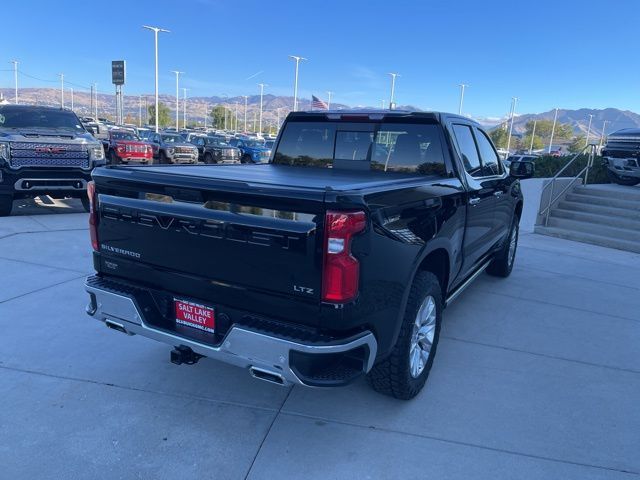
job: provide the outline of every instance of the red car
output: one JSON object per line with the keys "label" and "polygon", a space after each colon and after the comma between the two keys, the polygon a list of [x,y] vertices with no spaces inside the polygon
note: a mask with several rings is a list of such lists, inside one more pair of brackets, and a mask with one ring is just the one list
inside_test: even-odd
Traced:
{"label": "red car", "polygon": [[106,154],[109,164],[115,165],[132,163],[153,164],[153,151],[151,145],[143,141],[133,132],[129,130],[118,129],[114,129],[109,132],[108,142],[105,145]]}

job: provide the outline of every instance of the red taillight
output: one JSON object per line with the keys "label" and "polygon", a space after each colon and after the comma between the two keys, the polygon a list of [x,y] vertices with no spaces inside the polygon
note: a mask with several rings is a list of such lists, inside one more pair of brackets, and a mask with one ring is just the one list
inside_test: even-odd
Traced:
{"label": "red taillight", "polygon": [[87,185],[87,193],[89,201],[90,208],[89,217],[89,228],[92,247],[95,251],[99,250],[98,236],[97,231],[98,220],[97,207],[97,196],[95,190],[95,184],[92,180]]}
{"label": "red taillight", "polygon": [[363,211],[351,212],[340,212],[330,211],[326,213],[325,225],[323,285],[322,299],[327,302],[342,303],[350,300],[356,297],[358,291],[359,277],[359,261],[351,255],[351,237],[365,229],[366,223],[366,215]]}

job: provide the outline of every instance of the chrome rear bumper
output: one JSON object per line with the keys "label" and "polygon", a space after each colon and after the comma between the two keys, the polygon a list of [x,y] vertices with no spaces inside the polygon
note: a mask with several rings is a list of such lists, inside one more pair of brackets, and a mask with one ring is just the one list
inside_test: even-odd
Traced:
{"label": "chrome rear bumper", "polygon": [[119,293],[98,287],[87,282],[85,288],[92,298],[87,308],[87,313],[94,318],[103,322],[111,328],[130,335],[138,334],[174,346],[185,346],[191,348],[195,353],[240,367],[250,369],[253,375],[255,371],[266,372],[281,378],[283,384],[315,385],[298,374],[290,361],[290,353],[295,352],[311,355],[340,354],[366,347],[367,356],[363,364],[363,373],[367,373],[372,368],[377,352],[377,343],[373,334],[367,331],[358,336],[347,339],[343,343],[319,344],[308,344],[253,331],[247,328],[235,325],[230,328],[219,346],[212,346],[154,328],[145,323],[144,318],[134,298],[124,293]]}

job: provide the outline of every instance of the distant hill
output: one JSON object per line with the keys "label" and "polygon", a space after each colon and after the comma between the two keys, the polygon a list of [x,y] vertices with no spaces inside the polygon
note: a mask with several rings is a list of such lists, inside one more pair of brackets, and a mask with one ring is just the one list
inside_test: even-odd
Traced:
{"label": "distant hill", "polygon": [[[606,132],[610,133],[623,128],[640,128],[640,115],[631,111],[608,108],[603,110],[593,109],[581,109],[575,110],[559,109],[558,114],[558,121],[572,125],[575,134],[586,134],[590,114],[594,115],[591,130],[593,135],[601,135],[604,121],[606,121]],[[233,97],[210,96],[187,98],[187,120],[203,122],[206,110],[218,105],[224,105],[234,112],[237,104],[239,123],[241,127],[244,119],[244,97],[239,96]],[[281,120],[293,107],[293,97],[264,94],[263,99],[263,124],[274,126],[280,109]],[[19,91],[20,103],[48,105],[55,106],[60,104],[60,90],[51,88],[26,88]],[[537,119],[553,120],[555,110],[541,113],[518,115],[514,121],[514,133],[523,134],[527,122]],[[114,94],[98,93],[99,117],[115,117],[115,98]],[[85,91],[76,91],[74,95],[74,109],[80,115],[90,115],[90,94]],[[141,101],[139,96],[127,96],[125,90],[125,116],[129,115],[129,119],[137,123]],[[259,110],[260,95],[252,95],[247,98],[247,123],[251,126]],[[476,118],[485,128],[493,128],[506,120],[496,118]],[[172,118],[175,114],[175,96],[160,94],[160,100],[172,110]],[[145,98],[147,105],[152,105],[154,94],[144,94],[142,98],[142,113],[145,124]],[[14,93],[13,88],[0,88],[0,92],[10,103],[13,99]],[[310,98],[299,98],[299,109],[306,110],[311,108]],[[350,109],[349,105],[332,103],[332,109]],[[403,105],[396,108],[419,111],[417,107],[410,105]],[[70,91],[65,93],[65,105],[70,108]],[[182,114],[182,98],[180,98],[180,109]]]}
{"label": "distant hill", "polygon": [[[584,109],[572,110],[562,109],[558,110],[558,122],[572,125],[575,135],[585,135],[587,131],[589,122],[589,114],[593,115],[591,130],[591,134],[601,136],[605,120],[606,122],[606,134],[625,128],[640,128],[640,115],[631,111],[612,108],[602,109]],[[548,120],[553,121],[555,110],[551,110],[543,113],[518,115],[514,121],[514,133],[521,134],[525,132],[527,122],[535,120]],[[500,121],[496,121],[494,126],[500,123]]]}

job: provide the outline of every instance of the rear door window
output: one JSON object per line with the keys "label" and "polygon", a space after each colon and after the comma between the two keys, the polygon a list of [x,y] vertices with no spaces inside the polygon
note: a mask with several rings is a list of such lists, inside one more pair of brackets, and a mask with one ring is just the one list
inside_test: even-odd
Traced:
{"label": "rear door window", "polygon": [[461,154],[464,167],[468,174],[474,177],[482,177],[483,173],[479,155],[473,135],[471,126],[459,124],[454,124],[453,128],[457,143]]}

